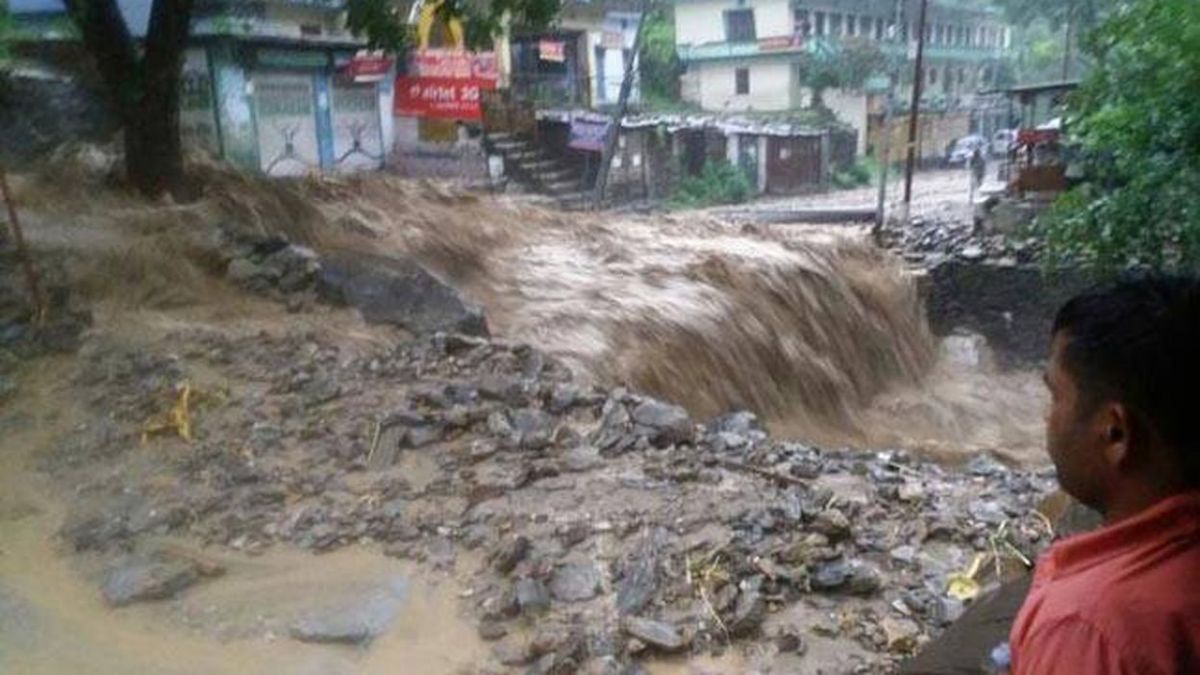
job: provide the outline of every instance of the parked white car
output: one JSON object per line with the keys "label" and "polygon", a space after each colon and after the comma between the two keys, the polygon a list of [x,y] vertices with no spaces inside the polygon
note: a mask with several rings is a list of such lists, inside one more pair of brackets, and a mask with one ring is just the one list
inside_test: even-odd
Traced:
{"label": "parked white car", "polygon": [[1015,142],[1017,137],[1017,133],[1015,129],[1003,129],[995,131],[991,140],[990,151],[993,156],[998,157],[1005,157]]}
{"label": "parked white car", "polygon": [[977,135],[970,135],[959,139],[954,143],[947,155],[946,161],[947,165],[953,167],[962,166],[966,166],[976,149],[981,149],[985,154],[988,150],[988,142],[984,137]]}

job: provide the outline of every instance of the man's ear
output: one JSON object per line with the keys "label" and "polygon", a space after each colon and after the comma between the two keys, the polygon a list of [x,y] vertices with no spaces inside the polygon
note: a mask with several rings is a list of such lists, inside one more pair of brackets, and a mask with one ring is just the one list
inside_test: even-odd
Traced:
{"label": "man's ear", "polygon": [[1133,432],[1129,410],[1123,403],[1111,402],[1104,404],[1101,412],[1097,417],[1097,422],[1103,426],[1100,431],[1105,459],[1110,468],[1115,470],[1126,468],[1132,460],[1131,448]]}

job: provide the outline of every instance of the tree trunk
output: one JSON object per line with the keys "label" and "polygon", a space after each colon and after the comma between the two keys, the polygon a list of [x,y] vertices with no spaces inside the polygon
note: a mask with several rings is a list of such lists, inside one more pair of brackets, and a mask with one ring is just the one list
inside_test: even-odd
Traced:
{"label": "tree trunk", "polygon": [[612,160],[620,132],[620,125],[626,113],[631,92],[635,70],[635,63],[640,63],[640,52],[644,28],[650,9],[650,1],[643,0],[630,61],[626,65],[618,100],[616,113],[606,136],[597,176],[593,200],[593,208],[599,208],[604,199]]}
{"label": "tree trunk", "polygon": [[180,138],[179,91],[183,56],[189,29],[193,0],[154,0],[144,43],[144,54],[139,57],[137,47],[121,14],[116,0],[67,0],[68,10],[84,38],[84,45],[92,55],[109,92],[123,126],[126,175],[131,185],[144,194],[154,196],[170,191],[178,195],[184,187],[182,143]]}
{"label": "tree trunk", "polygon": [[183,154],[180,133],[180,120],[177,77],[171,80],[176,83],[176,93],[153,89],[146,92],[134,112],[134,118],[125,120],[124,129],[124,140],[126,176],[131,185],[144,194],[153,196],[168,192],[178,195],[184,186]]}

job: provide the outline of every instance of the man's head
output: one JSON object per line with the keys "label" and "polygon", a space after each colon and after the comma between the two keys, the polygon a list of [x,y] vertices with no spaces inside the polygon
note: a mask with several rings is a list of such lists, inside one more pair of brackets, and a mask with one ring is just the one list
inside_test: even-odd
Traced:
{"label": "man's head", "polygon": [[1054,321],[1051,359],[1045,376],[1052,400],[1047,416],[1047,446],[1063,489],[1084,503],[1103,512],[1124,510],[1200,484],[1200,382],[1200,280],[1174,277],[1149,277],[1123,282],[1077,296],[1063,306]]}

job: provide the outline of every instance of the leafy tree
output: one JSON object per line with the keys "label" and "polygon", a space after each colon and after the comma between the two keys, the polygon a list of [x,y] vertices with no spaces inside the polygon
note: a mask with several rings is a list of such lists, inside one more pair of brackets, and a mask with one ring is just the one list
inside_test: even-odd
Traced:
{"label": "leafy tree", "polygon": [[[562,0],[445,0],[437,7],[442,19],[458,19],[463,22],[467,47],[473,49],[489,47],[508,21],[512,26],[536,28],[545,26],[552,22],[561,10]],[[351,31],[367,38],[370,46],[399,52],[410,46],[414,34],[405,24],[401,9],[395,0],[348,0],[347,24]]]}
{"label": "leafy tree", "polygon": [[680,96],[679,83],[682,67],[676,51],[674,18],[669,7],[659,6],[652,10],[645,23],[642,48],[639,58],[640,80],[643,99],[651,106],[678,103]]}
{"label": "leafy tree", "polygon": [[[125,165],[128,181],[144,194],[181,193],[185,187],[179,113],[181,71],[193,10],[193,0],[153,0],[146,37],[139,41],[134,38],[124,20],[116,0],[65,0],[68,12],[81,33],[84,45],[95,61],[124,129]],[[438,11],[464,19],[470,45],[489,43],[506,18],[518,25],[542,26],[555,18],[562,0],[446,0]],[[347,0],[348,27],[357,34],[366,35],[373,46],[399,50],[408,45],[410,33],[397,4],[391,0]]]}
{"label": "leafy tree", "polygon": [[1071,132],[1080,144],[1088,181],[1067,192],[1037,227],[1046,238],[1048,259],[1051,263],[1086,262],[1111,270],[1133,265],[1165,269],[1200,269],[1200,211],[1195,196],[1200,193],[1200,100],[1194,93],[1200,90],[1200,4],[1194,0],[1139,0],[1116,14],[1087,39],[1087,48],[1098,64],[1069,102]]}
{"label": "leafy tree", "polygon": [[868,39],[847,38],[838,44],[831,44],[831,50],[805,54],[800,61],[800,82],[812,90],[812,107],[824,108],[823,91],[830,88],[859,89],[871,76],[884,72],[887,64],[886,57],[877,45]]}
{"label": "leafy tree", "polygon": [[0,64],[4,63],[8,56],[8,42],[11,32],[11,18],[9,14],[7,2],[4,0],[0,0]]}

